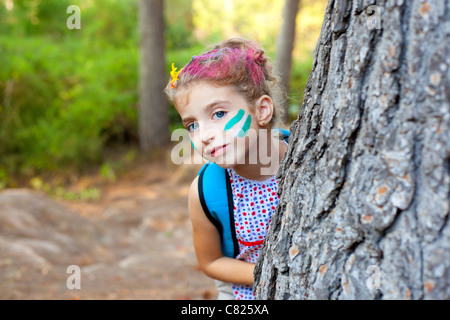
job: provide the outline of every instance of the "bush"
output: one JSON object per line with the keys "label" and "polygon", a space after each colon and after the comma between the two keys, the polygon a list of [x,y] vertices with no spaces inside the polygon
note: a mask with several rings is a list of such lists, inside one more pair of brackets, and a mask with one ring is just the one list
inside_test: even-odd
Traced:
{"label": "bush", "polygon": [[[0,121],[0,167],[11,173],[32,173],[45,170],[64,170],[70,167],[80,168],[86,165],[100,162],[103,147],[110,141],[123,141],[130,137],[136,137],[137,99],[137,59],[138,53],[136,33],[125,36],[128,31],[122,30],[121,37],[116,33],[108,40],[105,34],[107,22],[95,24],[80,30],[65,30],[63,38],[60,31],[43,33],[42,28],[38,31],[26,27],[28,22],[16,23],[16,28],[9,27],[9,35],[2,34],[0,41]],[[82,21],[83,25],[89,25],[89,19],[95,21],[95,14],[87,10]],[[130,5],[121,2],[121,7],[129,9]],[[23,38],[14,35],[26,33]],[[120,7],[114,14],[119,15]],[[82,32],[90,36],[80,36]],[[113,2],[99,1],[104,4]],[[110,15],[112,10],[106,10]],[[21,16],[20,10],[16,15]]]}

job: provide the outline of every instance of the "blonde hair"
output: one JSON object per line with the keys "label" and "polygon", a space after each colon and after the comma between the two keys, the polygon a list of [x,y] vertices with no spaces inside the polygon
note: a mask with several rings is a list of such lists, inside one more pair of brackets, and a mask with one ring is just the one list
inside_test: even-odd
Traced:
{"label": "blonde hair", "polygon": [[273,115],[269,125],[271,127],[277,127],[281,125],[284,112],[284,108],[281,107],[283,99],[285,94],[278,84],[278,78],[273,73],[273,68],[270,58],[265,55],[263,50],[257,46],[254,42],[240,38],[231,38],[211,47],[211,48],[201,55],[192,57],[191,61],[185,65],[183,69],[166,85],[165,92],[170,100],[175,103],[178,92],[186,90],[193,84],[200,81],[205,81],[214,85],[223,86],[232,86],[245,97],[252,107],[254,102],[263,95],[267,95],[273,100],[274,106]]}

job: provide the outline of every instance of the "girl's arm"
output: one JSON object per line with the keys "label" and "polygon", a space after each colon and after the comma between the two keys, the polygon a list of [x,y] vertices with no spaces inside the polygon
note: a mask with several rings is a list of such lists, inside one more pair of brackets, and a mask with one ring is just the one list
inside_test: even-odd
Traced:
{"label": "girl's arm", "polygon": [[193,228],[193,233],[194,245],[198,261],[201,268],[206,275],[215,279],[227,282],[253,285],[253,278],[254,264],[223,256],[221,249],[220,236],[216,228],[207,217],[204,212],[199,199],[198,190],[198,175],[192,183],[189,192],[189,211]]}

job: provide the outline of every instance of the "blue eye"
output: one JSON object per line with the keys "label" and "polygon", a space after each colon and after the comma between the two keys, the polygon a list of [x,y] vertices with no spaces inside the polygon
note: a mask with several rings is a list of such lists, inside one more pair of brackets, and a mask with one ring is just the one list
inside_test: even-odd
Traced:
{"label": "blue eye", "polygon": [[213,116],[213,117],[217,115],[217,116],[219,119],[223,117],[224,117],[224,116],[226,112],[222,111],[220,111],[216,112]]}
{"label": "blue eye", "polygon": [[197,129],[198,127],[198,123],[194,122],[195,123],[192,123],[186,126],[186,129],[190,132],[191,132]]}

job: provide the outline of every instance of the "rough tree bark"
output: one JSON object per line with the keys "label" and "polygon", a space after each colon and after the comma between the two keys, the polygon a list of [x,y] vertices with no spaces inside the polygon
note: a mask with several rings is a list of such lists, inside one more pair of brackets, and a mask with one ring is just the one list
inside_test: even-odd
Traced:
{"label": "rough tree bark", "polygon": [[168,104],[164,91],[167,78],[165,67],[165,50],[164,29],[163,6],[163,0],[140,0],[139,5],[140,50],[139,73],[139,131],[140,147],[142,152],[146,153],[154,148],[166,146],[170,141],[169,125]]}
{"label": "rough tree bark", "polygon": [[[300,0],[286,0],[283,11],[283,23],[278,37],[276,61],[275,60],[276,71],[280,78],[280,85],[286,93],[289,93],[290,87],[290,79],[292,64],[292,53],[295,41],[296,19],[298,13]],[[288,99],[283,100],[283,106],[286,110],[283,121],[284,123],[288,123],[289,118]]]}
{"label": "rough tree bark", "polygon": [[[450,299],[450,237],[449,208],[450,172],[450,95],[449,72],[450,4],[448,0],[426,1],[422,0],[356,1],[329,0],[301,111],[291,126],[290,147],[278,171],[280,201],[271,223],[266,241],[255,270],[255,292],[258,299]],[[381,20],[379,29],[372,20],[374,10]]]}

